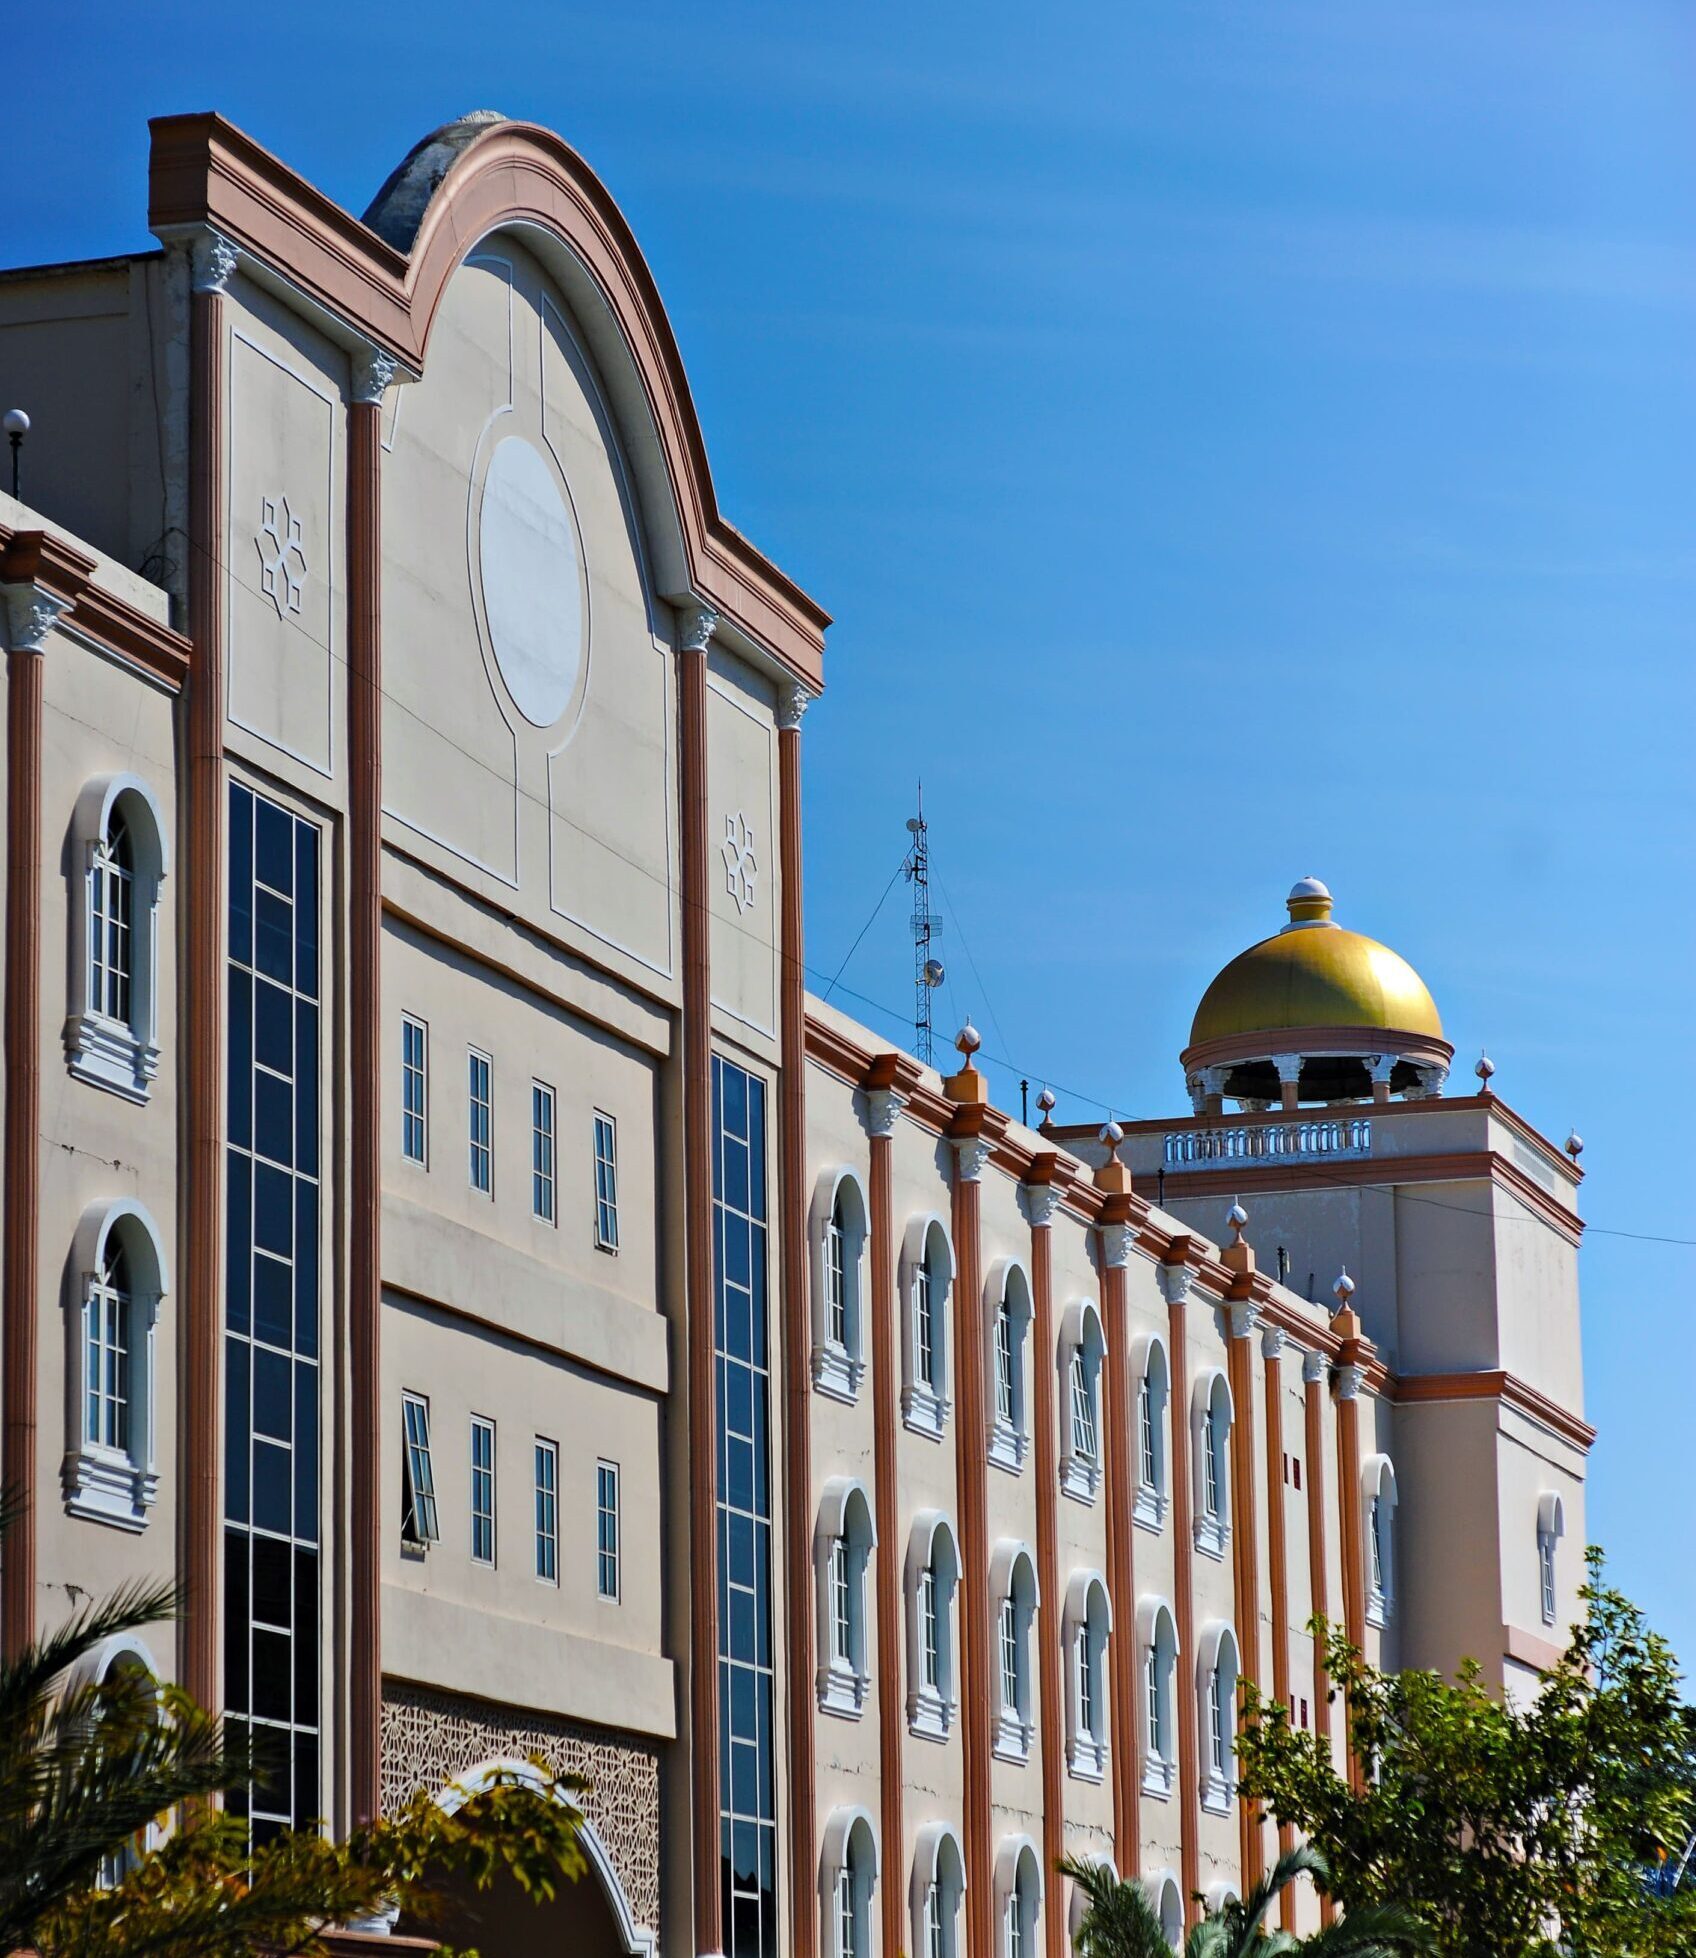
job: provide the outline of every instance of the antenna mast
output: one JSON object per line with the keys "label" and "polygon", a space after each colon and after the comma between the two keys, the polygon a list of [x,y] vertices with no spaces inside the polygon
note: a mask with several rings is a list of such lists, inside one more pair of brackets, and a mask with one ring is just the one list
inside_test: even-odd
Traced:
{"label": "antenna mast", "polygon": [[930,995],[942,984],[945,975],[942,961],[933,954],[933,942],[942,932],[942,920],[932,914],[929,891],[928,829],[922,813],[922,781],[919,786],[917,814],[906,823],[912,841],[903,872],[913,888],[913,906],[910,922],[914,941],[915,1003],[915,1049],[918,1058],[926,1065],[934,1064],[934,1043]]}

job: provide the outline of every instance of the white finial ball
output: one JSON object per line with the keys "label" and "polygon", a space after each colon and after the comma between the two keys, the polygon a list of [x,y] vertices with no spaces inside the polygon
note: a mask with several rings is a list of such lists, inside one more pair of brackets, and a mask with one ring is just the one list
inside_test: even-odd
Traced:
{"label": "white finial ball", "polygon": [[14,408],[5,412],[4,416],[0,418],[0,426],[8,437],[20,438],[27,435],[32,424],[28,413],[20,408]]}
{"label": "white finial ball", "polygon": [[1570,1158],[1576,1163],[1584,1148],[1583,1139],[1575,1129],[1568,1134],[1564,1147]]}
{"label": "white finial ball", "polygon": [[1227,1215],[1227,1223],[1236,1231],[1240,1233],[1249,1220],[1247,1211],[1238,1201],[1234,1201]]}
{"label": "white finial ball", "polygon": [[968,1059],[981,1047],[981,1037],[969,1019],[959,1032],[955,1044],[958,1051]]}
{"label": "white finial ball", "polygon": [[1099,1131],[1099,1140],[1110,1152],[1115,1151],[1123,1140],[1123,1129],[1116,1121],[1109,1119]]}
{"label": "white finial ball", "polygon": [[1318,899],[1329,899],[1332,895],[1326,885],[1316,877],[1309,875],[1298,880],[1289,893],[1289,901],[1298,901]]}
{"label": "white finial ball", "polygon": [[1481,1084],[1487,1089],[1490,1080],[1496,1070],[1495,1065],[1491,1060],[1486,1052],[1481,1052],[1479,1059],[1475,1066],[1474,1071]]}
{"label": "white finial ball", "polygon": [[1338,1300],[1340,1308],[1346,1306],[1356,1289],[1355,1282],[1343,1267],[1333,1288],[1334,1293]]}
{"label": "white finial ball", "polygon": [[1056,1097],[1048,1087],[1044,1086],[1039,1092],[1037,1099],[1037,1108],[1045,1116],[1053,1111],[1056,1105]]}

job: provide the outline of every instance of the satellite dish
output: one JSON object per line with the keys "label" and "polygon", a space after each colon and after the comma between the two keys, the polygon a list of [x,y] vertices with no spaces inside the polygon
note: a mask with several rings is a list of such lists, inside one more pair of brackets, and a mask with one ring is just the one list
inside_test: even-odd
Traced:
{"label": "satellite dish", "polygon": [[923,826],[921,820],[915,817],[907,819],[906,826],[909,832],[917,835]]}
{"label": "satellite dish", "polygon": [[934,989],[942,985],[945,977],[945,969],[941,960],[934,958],[926,959],[923,969],[923,980],[927,988]]}

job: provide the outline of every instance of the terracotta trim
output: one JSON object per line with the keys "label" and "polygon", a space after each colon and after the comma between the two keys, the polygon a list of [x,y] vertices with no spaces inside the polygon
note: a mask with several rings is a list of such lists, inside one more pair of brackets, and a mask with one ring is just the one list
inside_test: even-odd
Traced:
{"label": "terracotta trim", "polygon": [[[870,1139],[870,1234],[875,1501],[877,1534],[875,1607],[878,1665],[881,1950],[898,1953],[903,1946],[905,1888],[898,1875],[905,1866],[902,1752],[902,1714],[905,1701],[901,1620],[902,1546],[898,1486],[899,1305],[895,1281],[896,1252],[892,1216],[892,1139],[886,1132]],[[811,1905],[817,1891],[802,1884],[799,1870],[795,1880]],[[804,1305],[793,1325],[806,1324]]]}
{"label": "terracotta trim", "polygon": [[[813,1516],[812,1500],[808,1307],[801,759],[799,727],[779,731],[781,907],[780,923],[781,1075],[779,1086],[782,1221],[781,1260],[785,1410],[787,1659],[792,1714],[789,1724],[789,1805],[791,1870],[792,1948],[796,1958],[813,1958],[817,1937],[815,1746],[813,1683],[815,1675],[811,1553]],[[879,1257],[873,1232],[874,1288]],[[879,1544],[894,1542],[880,1531]]]}
{"label": "terracotta trim", "polygon": [[1199,1921],[1197,1898],[1200,1888],[1200,1771],[1198,1713],[1193,1685],[1195,1658],[1193,1591],[1193,1550],[1188,1415],[1190,1383],[1187,1354],[1186,1305],[1181,1298],[1168,1304],[1168,1340],[1172,1390],[1168,1406],[1174,1558],[1174,1606],[1183,1682],[1177,1694],[1179,1761],[1180,1888],[1183,1896],[1186,1929]]}
{"label": "terracotta trim", "polygon": [[187,818],[182,921],[185,1011],[181,1035],[184,1111],[182,1373],[178,1391],[183,1471],[180,1520],[185,1596],[181,1635],[182,1683],[207,1708],[220,1706],[220,1428],[224,1218],[223,1214],[226,781],[224,758],[225,583],[219,575],[225,496],[225,302],[221,293],[208,289],[191,297],[190,620],[194,664],[185,693]]}
{"label": "terracotta trim", "polygon": [[[1233,1326],[1228,1342],[1227,1361],[1234,1413],[1231,1430],[1231,1462],[1233,1526],[1233,1608],[1241,1666],[1245,1675],[1259,1684],[1265,1681],[1259,1606],[1259,1525],[1256,1480],[1255,1409],[1252,1331],[1240,1335]],[[1245,1896],[1262,1877],[1264,1861],[1260,1806],[1238,1797],[1242,1892]]]}
{"label": "terracotta trim", "polygon": [[349,814],[349,1095],[351,1230],[349,1253],[349,1389],[352,1408],[350,1482],[349,1800],[353,1825],[369,1823],[380,1815],[381,1727],[381,1454],[384,1426],[381,1381],[381,963],[382,921],[381,408],[376,402],[355,402],[348,407],[347,543]]}
{"label": "terracotta trim", "polygon": [[[1326,1535],[1324,1438],[1323,1429],[1325,1384],[1322,1375],[1304,1381],[1304,1442],[1307,1466],[1306,1480],[1310,1581],[1310,1616],[1328,1621],[1330,1611]],[[1323,1640],[1315,1637],[1312,1646],[1313,1723],[1318,1736],[1329,1745],[1332,1732],[1330,1684]],[[1321,1897],[1322,1921],[1333,1922],[1334,1908],[1329,1897]]]}
{"label": "terracotta trim", "polygon": [[[1360,1489],[1361,1450],[1358,1394],[1338,1397],[1339,1527],[1346,1635],[1352,1647],[1365,1654],[1365,1611],[1362,1549]],[[1347,1769],[1350,1785],[1358,1792],[1362,1784],[1359,1764],[1351,1746],[1348,1750]]]}
{"label": "terracotta trim", "polygon": [[155,119],[151,127],[149,226],[164,241],[207,225],[344,324],[347,332],[422,372],[435,313],[451,274],[478,240],[502,226],[535,227],[562,238],[598,286],[631,353],[647,401],[681,521],[688,589],[774,655],[815,693],[822,685],[822,647],[829,616],[732,527],[719,512],[698,420],[678,348],[649,269],[615,201],[581,159],[553,133],[524,123],[495,124],[460,152],[432,197],[409,256],[401,254],[222,117],[205,113]]}
{"label": "terracotta trim", "polygon": [[712,1163],[706,682],[706,632],[699,643],[679,650],[681,893],[683,964],[683,1040],[685,1271],[687,1336],[692,1650],[690,1658],[692,1853],[695,1950],[703,1954],[721,1951],[718,1635],[716,1549],[716,1449]]}
{"label": "terracotta trim", "polygon": [[124,599],[91,583],[97,562],[54,531],[15,531],[0,523],[0,583],[41,583],[70,602],[57,622],[174,691],[179,691],[188,677],[191,642],[166,625],[146,615]]}
{"label": "terracotta trim", "polygon": [[[1256,1030],[1199,1042],[1185,1048],[1178,1058],[1186,1073],[1207,1065],[1228,1065],[1236,1061],[1265,1059],[1272,1051],[1298,1051],[1305,1055],[1359,1055],[1388,1051],[1411,1061],[1448,1066],[1453,1057],[1453,1047],[1441,1038],[1402,1029],[1334,1025],[1294,1030]],[[1290,1111],[1281,1111],[1287,1121]]]}
{"label": "terracotta trim", "polygon": [[[1053,1873],[1064,1852],[1062,1613],[1057,1542],[1058,1471],[1056,1382],[1052,1375],[1051,1358],[1056,1354],[1052,1291],[1052,1227],[1041,1210],[1036,1210],[1030,1229],[1030,1253],[1034,1314],[1035,1394],[1034,1445],[1037,1575],[1040,1597],[1038,1652],[1039,1738],[1042,1799],[1042,1859],[1044,1871],[1044,1958],[1066,1958],[1067,1945],[1063,1885]],[[899,1937],[892,1941],[886,1929],[884,1950],[899,1951]],[[1052,1173],[1041,1181],[1046,1186],[1052,1184]],[[1048,1160],[1057,1169],[1058,1156]]]}
{"label": "terracotta trim", "polygon": [[[964,1775],[964,1847],[968,1952],[990,1952],[993,1934],[993,1846],[991,1832],[991,1722],[987,1516],[987,1411],[985,1407],[985,1355],[978,1180],[965,1175],[957,1151],[953,1167],[951,1221],[956,1270],[954,1289],[956,1466],[961,1565],[957,1618],[963,1663],[960,1720]],[[960,1109],[962,1139],[980,1128],[983,1108]]]}
{"label": "terracotta trim", "polygon": [[[1233,1164],[1220,1169],[1168,1170],[1165,1177],[1168,1194],[1185,1201],[1209,1195],[1250,1195],[1257,1192],[1366,1187],[1388,1190],[1416,1184],[1486,1181],[1511,1193],[1575,1247],[1582,1240],[1583,1222],[1498,1151],[1399,1157],[1380,1157],[1315,1164]],[[1144,1195],[1153,1179],[1145,1173],[1139,1180]]]}
{"label": "terracotta trim", "polygon": [[[4,1249],[0,1257],[3,1321],[3,1480],[15,1509],[0,1562],[0,1651],[8,1662],[17,1660],[34,1637],[37,1557],[37,1423],[39,1327],[41,806],[44,658],[39,639],[16,644],[7,656],[6,943],[7,966],[4,1013]],[[9,560],[0,571],[9,584],[17,567]]]}
{"label": "terracotta trim", "polygon": [[1561,1439],[1588,1453],[1596,1438],[1596,1429],[1509,1371],[1499,1370],[1394,1376],[1390,1395],[1397,1405],[1496,1399],[1543,1425]]}
{"label": "terracotta trim", "polygon": [[1503,1625],[1503,1648],[1504,1656],[1531,1667],[1544,1675],[1554,1671],[1565,1657],[1565,1649],[1545,1638],[1513,1626]]}
{"label": "terracotta trim", "polygon": [[1101,1311],[1106,1344],[1106,1398],[1103,1425],[1109,1592],[1113,1603],[1114,1633],[1110,1643],[1112,1689],[1109,1708],[1112,1732],[1111,1763],[1116,1864],[1124,1879],[1140,1876],[1140,1669],[1137,1639],[1137,1596],[1134,1571],[1132,1453],[1136,1431],[1129,1398],[1129,1347],[1126,1268],[1102,1259],[1099,1277]]}
{"label": "terracotta trim", "polygon": [[[1268,1497],[1268,1551],[1271,1613],[1270,1632],[1272,1647],[1271,1688],[1273,1701],[1288,1707],[1290,1703],[1288,1568],[1286,1543],[1288,1492],[1285,1481],[1284,1422],[1281,1356],[1277,1342],[1264,1352],[1263,1369],[1266,1412],[1265,1462]],[[1280,1925],[1287,1930],[1295,1930],[1295,1894],[1288,1885],[1280,1897]],[[1294,1843],[1293,1826],[1279,1822],[1277,1830],[1278,1852],[1281,1857]]]}

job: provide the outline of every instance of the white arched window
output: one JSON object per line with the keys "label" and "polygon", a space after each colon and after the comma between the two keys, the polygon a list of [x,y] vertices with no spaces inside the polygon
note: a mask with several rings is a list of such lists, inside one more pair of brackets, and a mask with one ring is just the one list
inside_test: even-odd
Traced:
{"label": "white arched window", "polygon": [[86,1210],[77,1230],[70,1266],[70,1429],[63,1467],[64,1492],[69,1513],[135,1530],[144,1528],[159,1482],[155,1458],[155,1333],[160,1303],[169,1285],[158,1228],[142,1204],[125,1199]]}
{"label": "white arched window", "polygon": [[1182,1895],[1176,1876],[1167,1868],[1143,1878],[1145,1894],[1158,1919],[1162,1936],[1174,1952],[1181,1949],[1183,1934],[1183,1910]]}
{"label": "white arched window", "polygon": [[[148,1646],[133,1633],[114,1634],[86,1653],[67,1671],[62,1688],[61,1711],[80,1700],[93,1721],[116,1717],[130,1731],[138,1721],[151,1726],[161,1706],[158,1667]],[[100,1888],[111,1889],[124,1880],[158,1839],[157,1827],[149,1822],[119,1848],[102,1854],[95,1879]]]}
{"label": "white arched window", "polygon": [[1235,1788],[1235,1740],[1237,1720],[1238,1648],[1233,1630],[1217,1620],[1204,1630],[1198,1648],[1197,1681],[1201,1759],[1201,1806],[1215,1813],[1228,1810]]}
{"label": "white arched window", "polygon": [[[1082,1884],[1074,1880],[1071,1886],[1067,1914],[1067,1937],[1069,1947],[1075,1946],[1090,1910],[1089,1898]],[[1117,1867],[1110,1855],[1098,1850],[1085,1850],[1079,1859],[1105,1872],[1117,1882]]]}
{"label": "white arched window", "polygon": [[1374,1454],[1362,1466],[1363,1521],[1364,1535],[1363,1553],[1366,1582],[1366,1615],[1368,1624],[1382,1628],[1393,1615],[1396,1584],[1395,1561],[1395,1518],[1397,1495],[1395,1472],[1389,1457]]}
{"label": "white arched window", "polygon": [[1191,1418],[1196,1487],[1194,1532],[1197,1548],[1211,1557],[1222,1558],[1230,1533],[1230,1435],[1234,1411],[1229,1386],[1223,1371],[1213,1369],[1199,1376],[1194,1389]]}
{"label": "white arched window", "polygon": [[812,1374],[816,1389],[835,1398],[854,1401],[865,1371],[862,1293],[867,1217],[865,1194],[854,1171],[840,1166],[822,1173],[816,1185],[810,1221],[813,1337]]}
{"label": "white arched window", "polygon": [[1035,1846],[1027,1835],[1003,1837],[996,1856],[994,1882],[998,1958],[1038,1958],[1039,1951],[1043,1886],[1041,1861]]}
{"label": "white arched window", "polygon": [[815,1539],[819,1655],[817,1687],[820,1709],[839,1716],[858,1718],[870,1689],[866,1601],[866,1570],[876,1539],[871,1509],[862,1485],[855,1478],[833,1477],[822,1490]]}
{"label": "white arched window", "polygon": [[1162,1527],[1169,1499],[1167,1414],[1170,1395],[1170,1369],[1164,1341],[1156,1333],[1147,1337],[1136,1357],[1136,1486],[1132,1512],[1137,1522],[1157,1530]]}
{"label": "white arched window", "polygon": [[1111,1609],[1106,1587],[1098,1571],[1080,1570],[1073,1573],[1067,1587],[1063,1632],[1068,1665],[1067,1760],[1070,1772],[1077,1778],[1097,1782],[1103,1778],[1108,1752],[1108,1705],[1107,1648],[1111,1630]]}
{"label": "white arched window", "polygon": [[958,1958],[958,1921],[965,1888],[964,1862],[959,1839],[950,1824],[938,1822],[924,1825],[917,1833],[910,1898],[914,1937],[913,1948],[917,1958]]}
{"label": "white arched window", "polygon": [[74,1076],[139,1102],[147,1101],[158,1067],[158,912],[160,889],[168,868],[163,815],[151,789],[135,775],[115,774],[89,781],[79,796],[72,819],[72,880],[69,1009],[63,1035],[69,1069]]}
{"label": "white arched window", "polygon": [[870,1958],[872,1943],[871,1898],[879,1876],[878,1849],[873,1821],[864,1807],[852,1806],[833,1809],[824,1829],[819,1873],[822,1929],[821,1950],[825,1958]]}
{"label": "white arched window", "polygon": [[904,1318],[903,1417],[908,1428],[931,1437],[941,1437],[951,1408],[948,1387],[949,1302],[954,1275],[954,1259],[946,1224],[934,1213],[913,1217],[904,1234],[900,1271]]}
{"label": "white arched window", "polygon": [[909,1657],[907,1708],[910,1729],[916,1736],[945,1740],[957,1710],[954,1647],[954,1601],[959,1579],[959,1557],[953,1531],[939,1510],[924,1510],[916,1516],[907,1554],[906,1584],[908,1613]]}
{"label": "white arched window", "polygon": [[1032,1632],[1039,1599],[1034,1563],[1025,1545],[1006,1539],[995,1546],[990,1573],[990,1594],[994,1613],[996,1674],[997,1684],[993,1750],[998,1757],[1021,1762],[1028,1758],[1035,1727],[1032,1655]]}
{"label": "white arched window", "polygon": [[1168,1797],[1176,1777],[1177,1747],[1175,1688],[1179,1649],[1173,1613],[1164,1598],[1146,1597],[1138,1603],[1138,1644],[1142,1673],[1140,1684],[1143,1702],[1143,1790],[1161,1800]]}
{"label": "white arched window", "polygon": [[1559,1493],[1545,1492],[1539,1496],[1537,1538],[1538,1544],[1540,1608],[1542,1622],[1553,1626],[1558,1619],[1557,1550],[1560,1539],[1564,1536],[1564,1504]]}
{"label": "white arched window", "polygon": [[1061,1492],[1083,1502],[1093,1502],[1102,1477],[1101,1381],[1106,1346],[1099,1312],[1093,1300],[1081,1299],[1068,1306],[1062,1317],[1059,1347],[1059,1372],[1061,1392],[1061,1449],[1059,1471]]}
{"label": "white arched window", "polygon": [[992,1464],[1017,1473],[1028,1449],[1028,1431],[1025,1351],[1031,1316],[1031,1292],[1025,1268],[1016,1259],[1002,1259],[992,1267],[985,1293],[987,1320],[986,1358],[989,1423],[988,1458]]}

